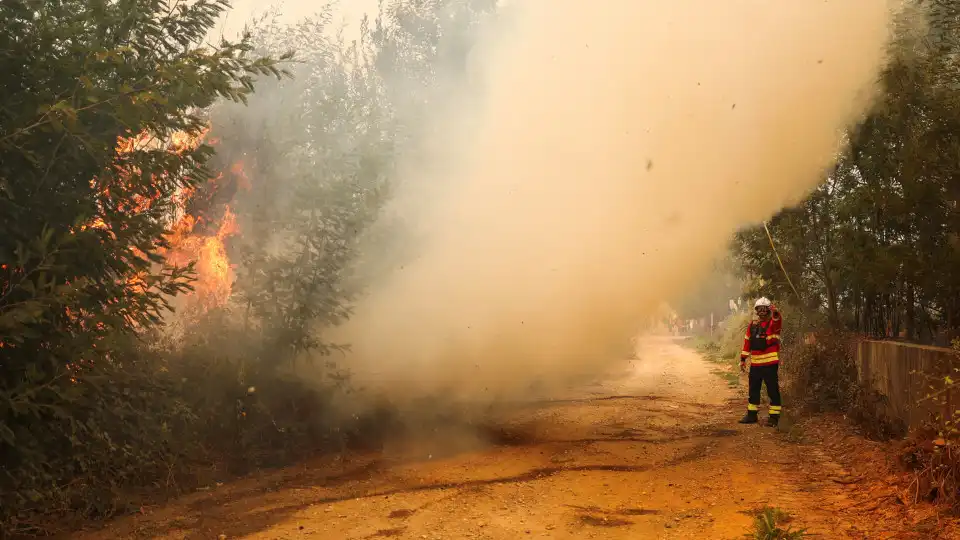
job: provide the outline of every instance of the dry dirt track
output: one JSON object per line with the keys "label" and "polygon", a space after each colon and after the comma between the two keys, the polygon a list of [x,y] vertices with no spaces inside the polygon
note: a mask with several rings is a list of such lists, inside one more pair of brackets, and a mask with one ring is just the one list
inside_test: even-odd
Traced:
{"label": "dry dirt track", "polygon": [[798,523],[823,538],[886,538],[881,524],[852,523],[825,503],[847,504],[844,483],[806,476],[798,462],[816,460],[818,470],[834,479],[846,473],[817,449],[790,443],[785,435],[768,428],[735,424],[744,407],[742,396],[712,371],[717,368],[667,337],[642,340],[638,360],[625,361],[622,372],[560,400],[537,404],[515,414],[505,422],[497,445],[444,457],[423,455],[419,460],[395,460],[376,455],[353,459],[344,464],[315,463],[232,483],[114,523],[108,529],[73,536],[89,540],[124,538],[166,538],[335,539],[430,539],[607,538],[611,539],[680,538],[719,539],[743,537],[752,524],[751,510],[769,503],[795,513]]}

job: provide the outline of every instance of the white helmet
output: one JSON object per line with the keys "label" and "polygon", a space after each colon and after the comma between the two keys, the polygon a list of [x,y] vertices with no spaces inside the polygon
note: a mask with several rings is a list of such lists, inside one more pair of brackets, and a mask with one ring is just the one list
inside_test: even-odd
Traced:
{"label": "white helmet", "polygon": [[755,303],[754,309],[761,307],[767,307],[769,308],[772,304],[770,300],[765,297],[760,297]]}

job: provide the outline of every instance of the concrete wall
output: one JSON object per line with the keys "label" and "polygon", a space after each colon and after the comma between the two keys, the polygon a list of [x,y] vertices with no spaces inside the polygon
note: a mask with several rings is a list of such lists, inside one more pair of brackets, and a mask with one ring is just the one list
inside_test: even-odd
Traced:
{"label": "concrete wall", "polygon": [[920,401],[933,391],[943,390],[943,377],[953,373],[953,369],[960,368],[960,357],[951,349],[927,346],[891,341],[864,341],[859,343],[856,358],[860,381],[868,387],[885,396],[888,402],[888,412],[903,420],[911,427],[915,427],[935,413],[943,414],[960,408],[960,392],[954,390],[953,395],[945,394],[949,404]]}

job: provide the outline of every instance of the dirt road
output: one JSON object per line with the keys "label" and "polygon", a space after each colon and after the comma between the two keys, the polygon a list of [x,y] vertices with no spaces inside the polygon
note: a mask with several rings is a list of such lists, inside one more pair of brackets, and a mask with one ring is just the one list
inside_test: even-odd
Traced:
{"label": "dirt road", "polygon": [[[434,539],[601,538],[605,539],[686,538],[720,539],[741,537],[752,528],[754,509],[768,504],[795,514],[796,524],[827,538],[881,538],[890,536],[846,520],[836,507],[852,502],[843,482],[830,481],[847,473],[818,449],[790,442],[788,435],[762,426],[740,426],[736,422],[745,407],[737,389],[715,373],[718,367],[666,337],[642,340],[637,360],[624,361],[623,371],[563,399],[530,406],[505,421],[489,447],[445,456],[425,454],[414,460],[366,456],[343,464],[315,463],[228,484],[115,523],[106,530],[75,536],[89,540],[124,538],[173,538],[328,539]],[[810,478],[799,464],[812,460],[823,478]]]}

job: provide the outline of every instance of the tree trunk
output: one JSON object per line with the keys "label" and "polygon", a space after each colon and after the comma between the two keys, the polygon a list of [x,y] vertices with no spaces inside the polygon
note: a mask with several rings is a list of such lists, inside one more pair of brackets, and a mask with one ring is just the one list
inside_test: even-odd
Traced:
{"label": "tree trunk", "polygon": [[915,288],[910,284],[906,284],[906,291],[905,321],[906,339],[909,340],[916,340],[916,307]]}
{"label": "tree trunk", "polygon": [[824,285],[826,290],[828,303],[828,316],[830,324],[833,328],[839,329],[841,325],[838,308],[838,300],[835,285],[830,274],[829,265],[824,270]]}

